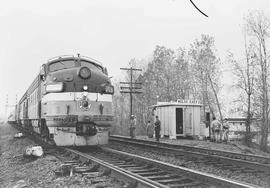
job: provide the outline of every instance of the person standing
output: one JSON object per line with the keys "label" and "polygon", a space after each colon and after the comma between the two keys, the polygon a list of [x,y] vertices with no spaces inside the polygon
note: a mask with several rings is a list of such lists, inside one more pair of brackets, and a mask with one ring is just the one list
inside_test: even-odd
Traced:
{"label": "person standing", "polygon": [[131,115],[130,131],[130,134],[131,138],[135,138],[135,134],[136,124],[136,117],[133,115]]}
{"label": "person standing", "polygon": [[159,116],[156,116],[156,120],[154,124],[155,124],[155,135],[156,141],[160,142],[159,141],[160,137],[161,123],[158,117]]}
{"label": "person standing", "polygon": [[228,135],[229,129],[229,125],[226,119],[223,124],[223,134],[224,140],[227,144],[228,140]]}
{"label": "person standing", "polygon": [[219,121],[214,117],[213,116],[213,121],[211,123],[211,127],[214,134],[214,141],[219,141],[220,140],[219,136],[220,138],[220,130],[221,126]]}
{"label": "person standing", "polygon": [[152,138],[153,136],[152,125],[150,120],[148,120],[146,129],[148,137],[148,138]]}

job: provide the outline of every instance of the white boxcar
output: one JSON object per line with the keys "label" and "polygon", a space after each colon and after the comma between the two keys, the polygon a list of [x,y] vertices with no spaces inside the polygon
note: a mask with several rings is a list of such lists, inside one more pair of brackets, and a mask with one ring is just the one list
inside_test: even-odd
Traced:
{"label": "white boxcar", "polygon": [[173,139],[176,139],[177,136],[207,136],[208,130],[205,126],[205,124],[201,123],[201,109],[202,105],[199,101],[195,100],[177,100],[177,102],[158,102],[157,105],[154,105],[154,116],[158,115],[161,122],[161,137],[168,136]]}

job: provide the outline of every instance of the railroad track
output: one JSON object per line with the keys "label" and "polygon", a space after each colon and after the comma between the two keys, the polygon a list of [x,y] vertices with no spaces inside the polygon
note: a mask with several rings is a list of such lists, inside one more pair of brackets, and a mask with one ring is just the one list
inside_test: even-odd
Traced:
{"label": "railroad track", "polygon": [[137,141],[135,142],[140,143],[149,144],[155,146],[163,146],[167,148],[177,149],[181,149],[185,151],[197,152],[199,153],[208,154],[214,156],[228,157],[228,158],[245,160],[247,161],[260,163],[263,164],[270,165],[270,157],[263,156],[259,155],[243,154],[234,152],[222,151],[223,150],[208,149],[197,147],[188,146],[172,144],[167,143],[157,142],[147,140],[133,139],[127,137],[121,136],[110,136],[110,140],[115,141],[124,141],[122,140],[129,141]]}
{"label": "railroad track", "polygon": [[223,150],[207,149],[198,147],[190,146],[179,145],[166,143],[150,141],[148,140],[132,139],[127,137],[121,136],[110,136],[110,140],[115,141],[135,141],[139,144],[140,143],[147,144],[155,146],[163,146],[167,148],[177,149],[181,149],[185,151],[197,152],[202,154],[206,154],[214,156],[218,156],[230,158],[235,159],[239,159],[247,161],[260,163],[263,164],[270,165],[270,157],[263,156],[259,155],[243,154],[234,152],[222,151]]}
{"label": "railroad track", "polygon": [[224,169],[228,169],[233,171],[238,170],[244,173],[255,173],[264,175],[269,176],[270,172],[270,158],[262,156],[254,155],[247,155],[230,152],[215,150],[193,147],[177,145],[170,144],[145,140],[133,139],[125,137],[119,136],[110,136],[110,141],[140,146],[154,148],[160,150],[169,152],[178,156],[182,156],[187,157],[190,159],[194,158],[195,163],[200,163],[209,164],[220,167],[221,165]]}
{"label": "railroad track", "polygon": [[82,151],[67,149],[73,154],[80,156],[81,160],[92,160],[101,165],[107,168],[109,168],[117,173],[121,173],[122,176],[126,176],[133,179],[134,183],[133,182],[134,187],[158,187],[163,188],[186,187],[255,187],[252,185],[226,179],[189,169],[162,162],[155,160],[132,154],[124,152],[111,149],[109,148],[103,147],[95,152],[88,152],[85,149]]}
{"label": "railroad track", "polygon": [[[60,150],[65,150],[68,155],[74,162],[77,166],[79,160],[83,164],[89,164],[100,167],[106,169],[109,174],[117,179],[121,180],[127,183],[127,187],[142,188],[158,188],[181,187],[235,187],[250,188],[255,186],[227,179],[222,178],[182,167],[139,156],[123,152],[104,147],[96,150],[91,150],[87,147],[79,148],[62,148],[61,146]],[[52,152],[57,152],[57,147],[51,149]]]}

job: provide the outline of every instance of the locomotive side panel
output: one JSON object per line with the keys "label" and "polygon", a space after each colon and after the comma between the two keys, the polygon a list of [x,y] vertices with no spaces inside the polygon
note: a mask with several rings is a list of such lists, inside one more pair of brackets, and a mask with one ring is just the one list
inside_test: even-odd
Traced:
{"label": "locomotive side panel", "polygon": [[19,125],[23,126],[21,127],[26,127],[27,122],[28,118],[27,107],[27,93],[25,93],[20,100],[18,105],[19,107],[17,108],[18,112],[17,111],[18,116],[18,120],[17,120]]}
{"label": "locomotive side panel", "polygon": [[40,76],[38,75],[32,83],[27,91],[29,100],[28,105],[28,113],[29,123],[34,132],[41,134],[40,119],[40,109],[41,93],[40,86],[41,88]]}

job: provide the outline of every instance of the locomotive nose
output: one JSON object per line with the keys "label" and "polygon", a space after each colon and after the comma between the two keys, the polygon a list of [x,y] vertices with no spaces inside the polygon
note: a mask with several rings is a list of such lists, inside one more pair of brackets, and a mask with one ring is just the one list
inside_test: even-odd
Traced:
{"label": "locomotive nose", "polygon": [[83,101],[82,104],[83,107],[87,108],[88,106],[88,101]]}
{"label": "locomotive nose", "polygon": [[81,78],[86,79],[90,78],[91,74],[91,73],[90,69],[86,67],[82,67],[79,71],[79,75]]}

